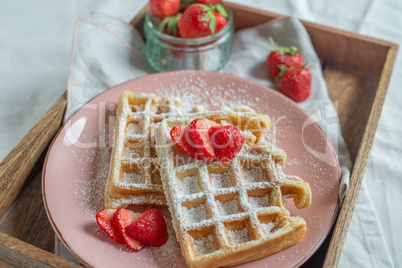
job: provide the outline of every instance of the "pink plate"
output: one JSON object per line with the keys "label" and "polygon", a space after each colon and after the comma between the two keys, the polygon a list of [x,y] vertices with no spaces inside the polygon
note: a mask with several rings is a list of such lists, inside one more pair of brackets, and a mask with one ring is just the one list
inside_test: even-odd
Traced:
{"label": "pink plate", "polygon": [[[108,158],[110,153],[116,106],[120,94],[125,90],[130,90],[136,93],[155,93],[161,96],[178,96],[191,105],[200,104],[211,110],[218,109],[223,105],[235,107],[246,105],[253,108],[259,113],[269,114],[272,121],[272,129],[266,133],[266,138],[287,152],[288,164],[284,170],[286,174],[298,175],[310,184],[313,196],[311,207],[300,210],[295,208],[293,201],[289,201],[287,207],[293,215],[299,215],[306,220],[308,229],[303,239],[296,245],[268,257],[242,265],[249,267],[296,267],[304,263],[319,247],[327,235],[335,219],[338,208],[338,191],[340,179],[339,166],[335,152],[320,127],[312,121],[308,114],[292,101],[276,91],[255,82],[229,75],[198,71],[178,71],[151,75],[132,80],[112,88],[96,97],[74,114],[60,130],[53,142],[47,155],[43,171],[42,189],[45,206],[50,220],[57,234],[70,251],[86,266],[101,267],[186,267],[170,223],[170,214],[166,208],[160,209],[168,220],[170,236],[168,242],[160,248],[149,247],[137,252],[130,251],[125,245],[117,244],[101,231],[96,222],[95,217],[97,211],[103,208],[104,187],[108,169]],[[142,212],[147,208],[136,206],[132,206],[133,210]]]}

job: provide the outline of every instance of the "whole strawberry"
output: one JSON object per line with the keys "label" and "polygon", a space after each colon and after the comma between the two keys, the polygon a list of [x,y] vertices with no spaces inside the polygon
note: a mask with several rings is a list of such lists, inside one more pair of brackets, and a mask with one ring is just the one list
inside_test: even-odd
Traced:
{"label": "whole strawberry", "polygon": [[151,246],[159,247],[166,243],[168,238],[168,234],[165,220],[162,214],[156,208],[148,207],[150,208],[134,221],[131,225],[127,227],[127,232],[129,236]]}
{"label": "whole strawberry", "polygon": [[221,162],[228,162],[236,156],[240,151],[242,147],[243,143],[243,139],[241,135],[240,131],[237,127],[229,125],[230,126],[214,126],[209,129],[209,133],[211,142],[216,158]]}
{"label": "whole strawberry", "polygon": [[284,65],[287,67],[298,67],[303,65],[303,59],[301,54],[298,49],[294,46],[284,47],[277,47],[273,39],[269,37],[271,43],[274,48],[274,50],[270,52],[266,60],[266,64],[268,68],[270,75],[272,81],[276,81],[276,76],[282,71],[278,67],[278,65]]}
{"label": "whole strawberry", "polygon": [[294,68],[294,67],[289,68],[283,65],[278,65],[281,70],[280,74],[278,76],[278,89],[295,101],[302,101],[306,100],[309,96],[311,91],[311,85],[312,77],[310,71],[305,67],[298,67]]}
{"label": "whole strawberry", "polygon": [[180,37],[178,25],[178,22],[182,14],[180,13],[177,14],[169,17],[165,17],[162,21],[158,26],[158,31],[162,32],[169,35],[176,37]]}
{"label": "whole strawberry", "polygon": [[[214,34],[223,28],[227,23],[226,19],[228,15],[223,5],[219,4],[214,6],[210,5],[197,4],[193,4],[186,9],[179,20],[178,24],[180,36],[184,38],[195,38],[208,36]],[[220,14],[220,16],[217,20],[216,14]]]}
{"label": "whole strawberry", "polygon": [[180,8],[180,0],[149,0],[149,8],[152,15],[156,17],[162,18],[171,16],[175,15],[179,12]]}

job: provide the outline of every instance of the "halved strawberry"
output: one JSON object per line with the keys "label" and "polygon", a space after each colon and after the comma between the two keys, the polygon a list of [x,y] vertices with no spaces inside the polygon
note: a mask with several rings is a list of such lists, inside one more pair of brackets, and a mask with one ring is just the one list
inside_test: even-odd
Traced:
{"label": "halved strawberry", "polygon": [[125,242],[119,230],[115,221],[114,220],[114,215],[117,210],[118,209],[102,209],[97,213],[96,218],[98,224],[104,232],[116,242],[122,244],[126,243]]}
{"label": "halved strawberry", "polygon": [[126,229],[129,236],[151,246],[159,247],[166,243],[168,238],[168,234],[165,220],[161,212],[156,209],[152,207],[148,207],[150,208],[139,217],[129,226]]}
{"label": "halved strawberry", "polygon": [[170,133],[172,139],[178,147],[182,150],[187,154],[193,158],[195,158],[195,152],[193,148],[187,143],[187,138],[186,140],[185,134],[187,127],[188,126],[182,125],[181,126],[177,126],[173,127]]}
{"label": "halved strawberry", "polygon": [[195,153],[195,158],[207,162],[209,162],[213,160],[215,156],[214,151],[211,145],[210,138],[208,131],[211,127],[215,126],[219,126],[221,125],[212,120],[205,119],[197,119],[192,121],[189,125],[186,130],[186,135],[187,141],[190,146],[195,149],[196,155]]}
{"label": "halved strawberry", "polygon": [[114,215],[114,220],[124,240],[124,241],[128,247],[135,251],[139,251],[141,249],[145,246],[145,244],[133,238],[127,234],[127,227],[134,222],[134,220],[138,218],[142,214],[138,213],[134,213],[133,211],[127,209],[121,208],[119,208]]}
{"label": "halved strawberry", "polygon": [[236,156],[241,149],[243,144],[243,139],[240,130],[236,127],[231,125],[229,126],[214,126],[209,129],[209,135],[211,140],[211,144],[213,148],[215,156],[219,159],[220,162],[228,162]]}

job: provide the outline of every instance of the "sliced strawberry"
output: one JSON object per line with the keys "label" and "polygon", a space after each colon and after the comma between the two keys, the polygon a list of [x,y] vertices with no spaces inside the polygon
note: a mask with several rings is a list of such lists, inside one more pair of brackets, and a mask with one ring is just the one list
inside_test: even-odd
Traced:
{"label": "sliced strawberry", "polygon": [[129,236],[146,244],[152,246],[159,247],[166,243],[168,238],[168,234],[165,220],[161,212],[156,209],[152,207],[148,207],[150,208],[139,217],[130,225],[126,229]]}
{"label": "sliced strawberry", "polygon": [[122,244],[126,243],[125,242],[114,220],[114,215],[116,211],[116,209],[102,209],[97,213],[96,218],[98,224],[104,232],[116,242]]}
{"label": "sliced strawberry", "polygon": [[181,126],[177,126],[173,127],[170,133],[172,139],[178,147],[182,150],[187,154],[193,158],[195,158],[195,152],[193,148],[187,143],[187,138],[186,140],[185,133],[187,128],[188,127],[183,125]]}
{"label": "sliced strawberry", "polygon": [[237,127],[233,126],[214,126],[209,129],[209,134],[211,142],[216,158],[218,158],[220,162],[228,162],[236,156],[241,149],[243,144],[243,139],[240,131]]}
{"label": "sliced strawberry", "polygon": [[124,240],[124,241],[128,247],[135,251],[139,251],[141,249],[145,246],[145,244],[133,238],[127,234],[127,227],[134,222],[134,220],[138,218],[141,214],[139,213],[135,213],[130,210],[122,208],[119,208],[114,215],[114,220]]}
{"label": "sliced strawberry", "polygon": [[219,126],[221,125],[211,120],[205,119],[197,119],[192,121],[189,125],[186,130],[186,135],[187,141],[190,146],[195,149],[196,155],[195,153],[195,158],[207,162],[211,162],[215,157],[208,132],[209,129],[214,126]]}

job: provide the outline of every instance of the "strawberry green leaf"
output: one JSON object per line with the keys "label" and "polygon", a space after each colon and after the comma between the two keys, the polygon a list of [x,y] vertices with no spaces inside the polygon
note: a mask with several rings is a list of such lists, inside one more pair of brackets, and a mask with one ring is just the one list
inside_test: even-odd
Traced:
{"label": "strawberry green leaf", "polygon": [[278,81],[284,74],[286,72],[289,70],[290,70],[286,65],[280,64],[281,65],[277,65],[277,66],[281,71],[277,76],[275,80],[275,83],[279,82]]}
{"label": "strawberry green leaf", "polygon": [[198,6],[204,9],[201,11],[208,12],[206,11],[211,11],[211,8],[209,6],[202,4],[200,4],[196,3],[198,4],[193,4],[193,6]]}
{"label": "strawberry green leaf", "polygon": [[222,4],[219,4],[215,5],[215,8],[218,13],[224,17],[227,18],[228,16],[227,10],[225,8]]}
{"label": "strawberry green leaf", "polygon": [[214,17],[212,13],[211,12],[207,12],[200,20],[201,22],[206,21],[213,18]]}
{"label": "strawberry green leaf", "polygon": [[216,20],[215,16],[212,16],[212,17],[209,24],[209,29],[210,29],[212,34],[216,33],[215,32],[216,26]]}
{"label": "strawberry green leaf", "polygon": [[164,18],[160,24],[159,23],[158,30],[159,32],[163,32],[165,28],[169,21],[167,17],[165,18]]}
{"label": "strawberry green leaf", "polygon": [[268,38],[270,42],[274,49],[275,51],[277,48],[277,46],[273,38],[271,37],[273,36],[268,36]]}

